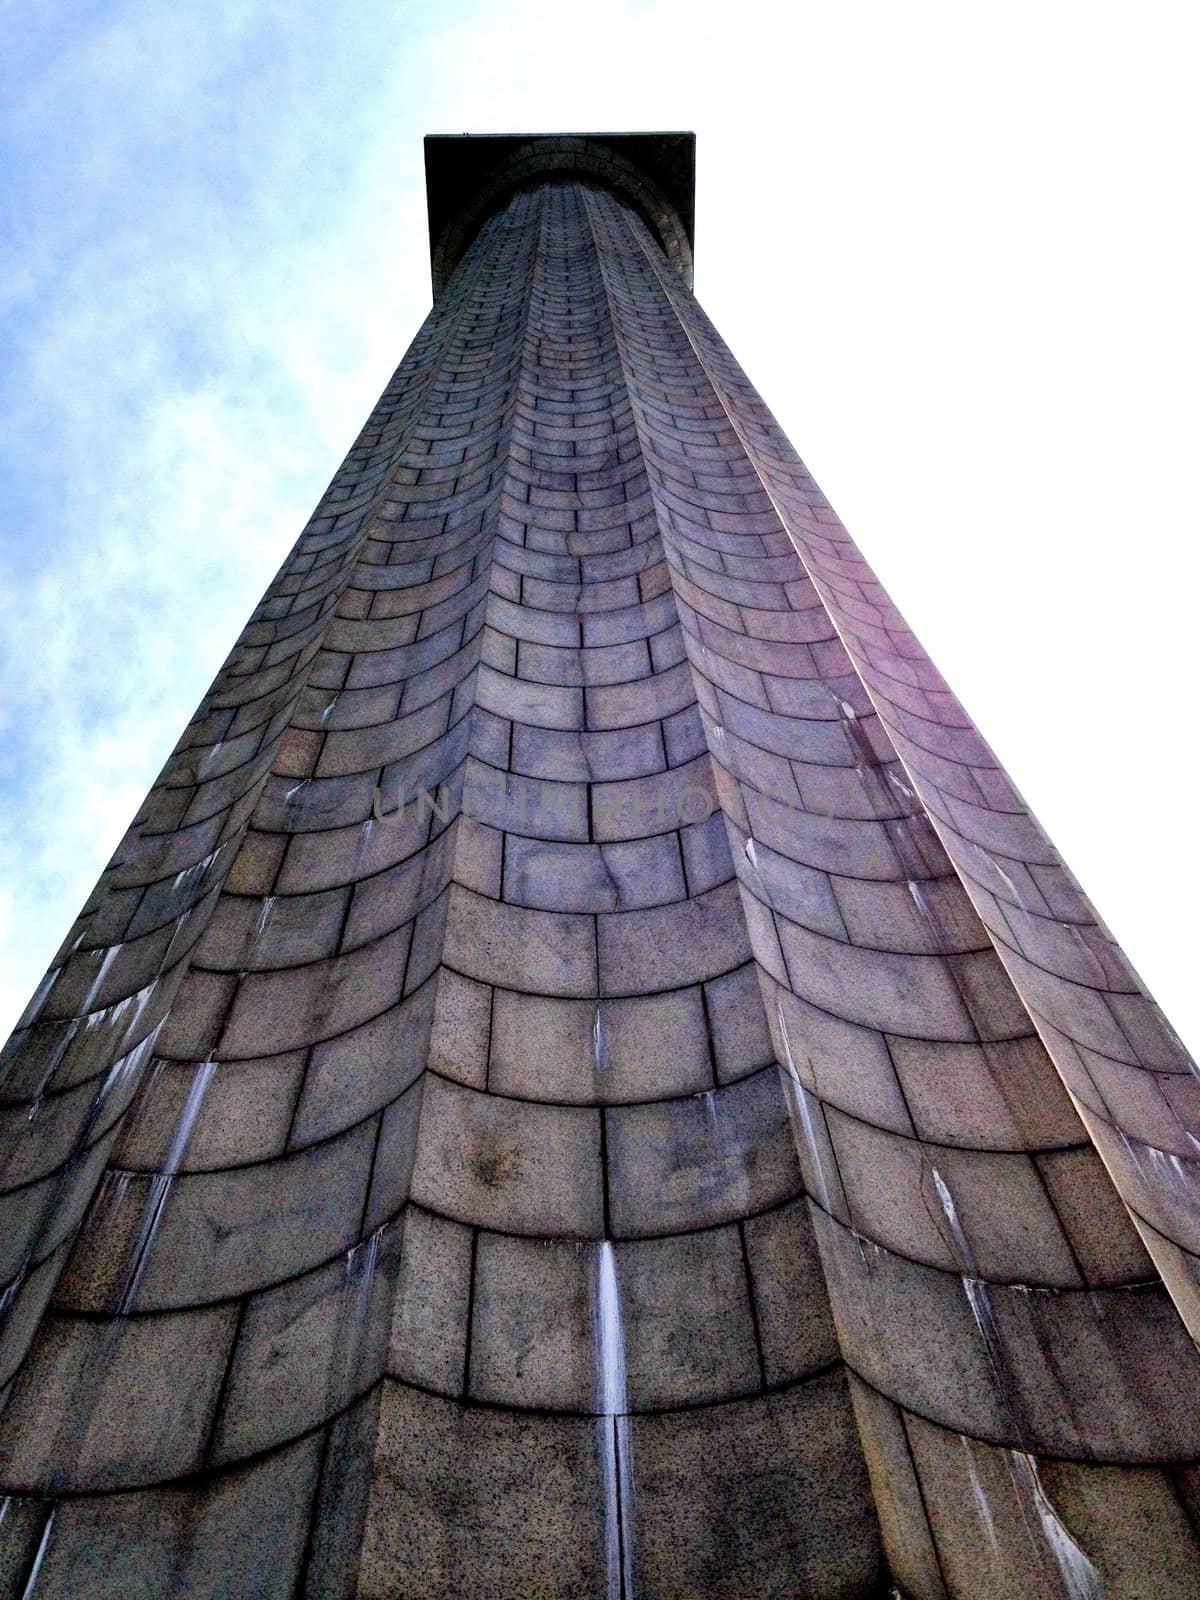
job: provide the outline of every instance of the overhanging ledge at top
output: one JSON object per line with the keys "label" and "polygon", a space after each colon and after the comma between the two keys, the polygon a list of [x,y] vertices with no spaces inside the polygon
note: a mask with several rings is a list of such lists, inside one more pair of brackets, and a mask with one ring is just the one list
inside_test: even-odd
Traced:
{"label": "overhanging ledge at top", "polygon": [[691,288],[694,209],[695,134],[683,132],[632,133],[473,135],[428,135],[424,141],[432,275],[435,298],[446,283],[486,217],[513,191],[542,177],[565,177],[572,173],[608,186],[639,211],[686,282]]}

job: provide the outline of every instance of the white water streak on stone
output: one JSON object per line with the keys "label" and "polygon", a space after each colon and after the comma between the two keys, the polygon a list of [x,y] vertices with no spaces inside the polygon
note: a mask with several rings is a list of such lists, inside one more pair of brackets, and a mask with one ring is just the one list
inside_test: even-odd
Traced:
{"label": "white water streak on stone", "polygon": [[104,1173],[95,1202],[95,1219],[98,1226],[104,1228],[110,1225],[122,1209],[132,1176],[131,1171],[110,1167]]}
{"label": "white water streak on stone", "polygon": [[119,944],[111,946],[104,951],[99,967],[90,985],[81,1008],[81,1012],[87,1012],[91,1010],[92,1002],[99,991],[107,974],[121,947]]}
{"label": "white water streak on stone", "polygon": [[49,1545],[56,1511],[52,1508],[47,1518],[34,1558],[30,1573],[22,1593],[21,1600],[31,1600]]}
{"label": "white water streak on stone", "polygon": [[172,898],[176,898],[181,890],[185,888],[191,889],[193,880],[198,876],[202,877],[206,874],[218,851],[214,851],[177,873],[172,883]]}
{"label": "white water streak on stone", "polygon": [[217,740],[203,755],[197,767],[197,779],[207,775],[218,758],[224,746],[224,740]]}
{"label": "white water streak on stone", "polygon": [[916,798],[914,791],[900,778],[892,768],[887,768],[885,776],[892,786],[910,800]]}
{"label": "white water streak on stone", "polygon": [[999,865],[995,858],[985,851],[983,853],[991,866],[1000,878],[1012,896],[1019,908],[1024,911],[1028,909],[1015,882]]}
{"label": "white water streak on stone", "polygon": [[1011,1449],[1009,1455],[1017,1482],[1024,1487],[1034,1504],[1047,1546],[1058,1568],[1067,1600],[1105,1600],[1106,1591],[1098,1571],[1063,1523],[1044,1490],[1036,1461],[1031,1455]]}
{"label": "white water streak on stone", "polygon": [[875,1240],[867,1238],[851,1229],[851,1234],[857,1246],[862,1262],[869,1276],[872,1270],[868,1256],[874,1261],[878,1262],[888,1257],[890,1253]]}
{"label": "white water streak on stone", "polygon": [[177,916],[174,929],[161,963],[161,970],[165,970],[172,965],[173,957],[176,944],[185,932],[192,916],[194,907],[188,905]]}
{"label": "white water streak on stone", "polygon": [[267,927],[276,902],[276,896],[269,895],[264,897],[253,931],[253,940],[256,942],[261,938]]}
{"label": "white water streak on stone", "polygon": [[634,1600],[632,1573],[633,1494],[630,1467],[625,1346],[620,1291],[612,1242],[600,1241],[597,1260],[595,1333],[598,1424],[603,1472],[606,1564],[606,1600]]}
{"label": "white water streak on stone", "polygon": [[940,950],[944,948],[946,943],[941,925],[932,908],[920,883],[910,879],[907,883],[908,890],[916,911],[925,924],[934,942],[936,948]]}
{"label": "white water streak on stone", "polygon": [[710,1140],[719,1155],[720,1151],[720,1133],[715,1096],[715,1091],[709,1090],[701,1093],[698,1098],[703,1102],[706,1126]]}
{"label": "white water streak on stone", "polygon": [[744,845],[744,852],[747,859],[754,870],[759,872],[759,864],[757,856],[755,842],[753,837],[748,836]]}
{"label": "white water streak on stone", "polygon": [[810,1157],[817,1185],[817,1199],[826,1213],[833,1214],[821,1147],[818,1141],[807,1095],[799,1080],[791,1050],[781,1006],[777,1000],[777,1014],[787,1067],[780,1073],[793,1131],[793,1137],[798,1145],[802,1142]]}
{"label": "white water streak on stone", "polygon": [[620,1416],[615,1419],[616,1441],[616,1459],[621,1519],[621,1573],[624,1585],[625,1600],[635,1600],[633,1577],[634,1496],[632,1473],[632,1459],[629,1417]]}
{"label": "white water streak on stone", "polygon": [[707,1132],[715,1157],[712,1169],[713,1181],[721,1186],[734,1204],[750,1206],[746,1157],[736,1122],[721,1117],[721,1099],[717,1090],[707,1090],[694,1097],[702,1101]]}
{"label": "white water streak on stone", "polygon": [[979,1277],[971,1249],[960,1221],[952,1194],[944,1179],[936,1167],[929,1167],[933,1186],[951,1235],[952,1248],[961,1271],[973,1279]]}
{"label": "white water streak on stone", "polygon": [[[962,1283],[977,1328],[987,1347],[994,1366],[996,1366],[999,1341],[987,1285],[983,1280],[963,1274]],[[997,1370],[997,1382],[1000,1377]]]}
{"label": "white water streak on stone", "polygon": [[197,1066],[183,1107],[177,1122],[162,1170],[154,1176],[131,1261],[131,1270],[119,1307],[121,1315],[127,1314],[133,1303],[151,1253],[172,1183],[178,1172],[211,1080],[216,1070],[216,1063],[211,1059]]}
{"label": "white water streak on stone", "polygon": [[[1156,1188],[1168,1191],[1170,1198],[1167,1204],[1181,1202],[1194,1212],[1200,1209],[1200,1172],[1176,1153],[1166,1151],[1156,1146],[1135,1142],[1120,1128],[1114,1130],[1119,1142],[1136,1169],[1140,1179],[1152,1190]],[[1200,1150],[1200,1145],[1193,1135],[1187,1134],[1188,1139]]]}
{"label": "white water streak on stone", "polygon": [[1183,1161],[1177,1154],[1160,1149],[1154,1146],[1146,1146],[1152,1166],[1159,1170],[1165,1182],[1173,1182],[1181,1191],[1190,1192],[1192,1188],[1192,1174]]}
{"label": "white water streak on stone", "polygon": [[985,1491],[977,1473],[971,1441],[966,1436],[960,1435],[960,1439],[967,1462],[967,1468],[977,1512],[984,1527],[990,1548],[994,1557],[999,1557],[999,1548],[992,1513]]}
{"label": "white water streak on stone", "polygon": [[122,1023],[126,1012],[135,1001],[135,996],[127,996],[96,1012],[90,1012],[83,1018],[85,1030],[90,1033],[102,1025],[106,1033],[114,1031],[114,1026]]}
{"label": "white water streak on stone", "polygon": [[[71,1020],[51,1054],[34,1089],[27,1117],[29,1121],[34,1120],[39,1112],[52,1081],[66,1054],[79,1032],[80,1020],[76,1018]],[[97,1022],[106,1016],[105,1011],[85,1017],[83,1025],[86,1033]]]}
{"label": "white water streak on stone", "polygon": [[6,1316],[10,1307],[20,1290],[25,1280],[27,1272],[27,1261],[21,1267],[14,1278],[0,1292],[0,1318]]}
{"label": "white water streak on stone", "polygon": [[347,1252],[346,1263],[346,1284],[353,1288],[356,1296],[353,1322],[356,1332],[360,1333],[366,1318],[367,1304],[377,1267],[382,1227]]}
{"label": "white water streak on stone", "polygon": [[1154,1177],[1158,1184],[1194,1213],[1200,1210],[1200,1191],[1197,1180],[1197,1169],[1173,1152],[1165,1151],[1155,1146],[1149,1145],[1144,1147]]}
{"label": "white water streak on stone", "polygon": [[624,1414],[627,1406],[627,1381],[623,1324],[614,1248],[610,1240],[600,1242],[598,1253],[596,1297],[597,1311],[597,1403],[600,1414],[610,1417]]}
{"label": "white water streak on stone", "polygon": [[175,1128],[163,1170],[163,1175],[171,1177],[177,1174],[188,1145],[199,1112],[217,1066],[214,1060],[210,1059],[197,1066],[186,1100]]}
{"label": "white water streak on stone", "polygon": [[164,1018],[137,1046],[113,1063],[100,1086],[93,1103],[93,1113],[98,1114],[112,1097],[140,1072],[148,1055],[152,1052],[158,1035],[165,1022]]}
{"label": "white water streak on stone", "polygon": [[50,1064],[48,1068],[45,1081],[47,1082],[61,1063],[74,1040],[78,1035],[80,1023],[78,1019],[73,1019],[66,1028],[52,1055]]}
{"label": "white water streak on stone", "polygon": [[1001,1361],[1001,1345],[992,1307],[987,1283],[980,1277],[969,1242],[962,1227],[951,1191],[937,1168],[932,1165],[929,1169],[933,1186],[949,1231],[952,1251],[960,1271],[962,1284],[974,1321],[986,1347],[998,1386],[1004,1391]]}
{"label": "white water streak on stone", "polygon": [[377,1268],[384,1225],[345,1253],[344,1288],[348,1301],[339,1316],[341,1333],[337,1343],[340,1348],[340,1359],[334,1361],[331,1376],[338,1387],[330,1397],[334,1406],[341,1407],[352,1397],[369,1313],[371,1295]]}
{"label": "white water streak on stone", "polygon": [[15,1031],[31,1026],[38,1018],[50,994],[62,973],[64,967],[54,967],[45,974],[17,1022]]}
{"label": "white water streak on stone", "polygon": [[[162,1058],[155,1058],[145,1088],[134,1104],[130,1112],[130,1129],[137,1129],[147,1114],[147,1108],[153,1105],[157,1086],[166,1069],[167,1062]],[[163,1024],[154,1030],[156,1036]]]}
{"label": "white water streak on stone", "polygon": [[130,1028],[136,1026],[153,990],[155,981],[151,982],[127,998],[127,1003],[131,1003],[134,1008],[134,1014],[130,1021]]}
{"label": "white water streak on stone", "polygon": [[595,1010],[592,1028],[592,1049],[594,1065],[597,1071],[604,1071],[606,1056],[606,1040],[601,1009],[598,1003]]}
{"label": "white water streak on stone", "polygon": [[373,815],[367,817],[361,825],[359,838],[356,846],[353,873],[355,880],[359,877],[369,854],[375,819]]}

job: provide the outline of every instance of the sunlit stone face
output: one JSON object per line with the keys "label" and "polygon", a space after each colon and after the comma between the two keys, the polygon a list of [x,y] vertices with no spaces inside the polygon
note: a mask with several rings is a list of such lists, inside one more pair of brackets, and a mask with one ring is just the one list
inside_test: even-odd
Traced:
{"label": "sunlit stone face", "polygon": [[690,294],[690,142],[683,135],[460,149],[453,196],[436,193],[435,308],[173,755],[8,1046],[0,1138],[5,1212],[1,1538],[15,1596],[636,1597],[1191,1595],[1200,1404],[1191,1319],[1196,1149],[1188,1062]]}

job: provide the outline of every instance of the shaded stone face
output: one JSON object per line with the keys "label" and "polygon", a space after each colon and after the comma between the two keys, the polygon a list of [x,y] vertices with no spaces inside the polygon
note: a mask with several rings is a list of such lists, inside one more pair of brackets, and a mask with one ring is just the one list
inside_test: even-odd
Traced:
{"label": "shaded stone face", "polygon": [[634,145],[654,136],[527,141],[454,155],[476,188],[438,213],[444,272],[432,313],[172,757],[6,1050],[0,1116],[5,1261],[0,1334],[0,1598],[91,1595],[756,1600],[778,1597],[1191,1596],[1199,1558],[1200,1365],[1191,1338],[1197,1095],[1191,1065],[689,293],[674,144],[639,170]]}

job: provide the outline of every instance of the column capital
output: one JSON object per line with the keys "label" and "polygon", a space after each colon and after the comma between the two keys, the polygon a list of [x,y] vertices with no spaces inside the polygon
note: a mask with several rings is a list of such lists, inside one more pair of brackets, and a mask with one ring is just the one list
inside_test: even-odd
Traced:
{"label": "column capital", "polygon": [[603,184],[639,211],[690,288],[693,280],[695,134],[686,132],[475,135],[427,135],[424,142],[432,276],[435,298],[446,283],[484,220],[515,190],[540,179],[578,177]]}

